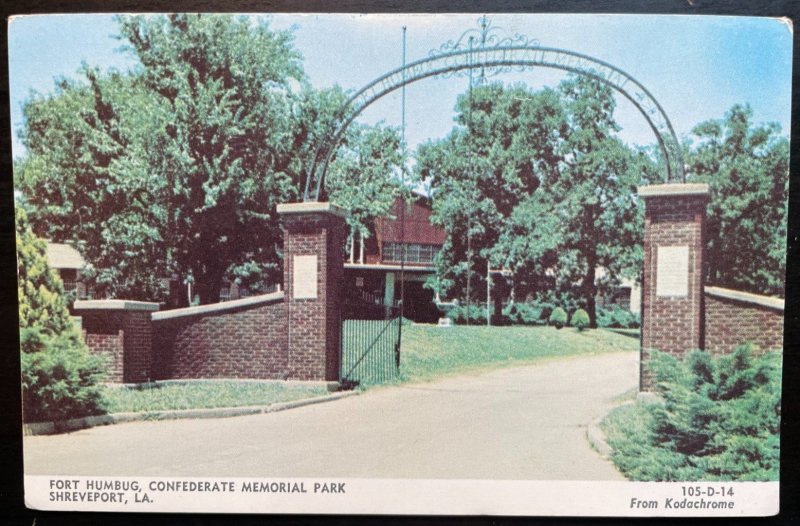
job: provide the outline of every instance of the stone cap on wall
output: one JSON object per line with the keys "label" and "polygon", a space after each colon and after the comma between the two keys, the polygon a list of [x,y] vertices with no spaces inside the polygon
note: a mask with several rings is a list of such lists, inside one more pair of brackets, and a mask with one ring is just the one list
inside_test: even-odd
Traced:
{"label": "stone cap on wall", "polygon": [[119,299],[107,299],[103,300],[76,300],[73,305],[74,310],[116,310],[139,311],[157,311],[159,308],[159,303]]}
{"label": "stone cap on wall", "polygon": [[638,187],[638,195],[642,197],[673,196],[702,195],[707,195],[710,191],[708,185],[703,183],[679,183],[675,184],[665,184],[642,186]]}
{"label": "stone cap on wall", "polygon": [[297,214],[328,213],[345,218],[349,216],[349,211],[339,206],[329,202],[314,202],[284,203],[277,205],[277,213],[282,215]]}
{"label": "stone cap on wall", "polygon": [[781,311],[784,311],[785,300],[781,298],[759,295],[725,288],[706,286],[704,289],[705,294],[718,297],[762,306]]}
{"label": "stone cap on wall", "polygon": [[236,300],[217,303],[177,309],[153,313],[151,317],[152,321],[161,321],[193,316],[210,314],[215,313],[220,313],[245,307],[252,306],[283,300],[284,296],[284,291],[277,292],[253,296]]}

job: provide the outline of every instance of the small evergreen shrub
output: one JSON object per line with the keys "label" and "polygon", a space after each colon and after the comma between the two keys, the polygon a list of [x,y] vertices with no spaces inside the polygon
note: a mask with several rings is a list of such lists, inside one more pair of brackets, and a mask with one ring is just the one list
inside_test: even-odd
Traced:
{"label": "small evergreen shrub", "polygon": [[544,308],[540,305],[532,302],[530,303],[512,303],[505,307],[503,313],[508,319],[510,323],[515,324],[530,325],[543,324],[546,319],[543,315]]}
{"label": "small evergreen shrub", "polygon": [[554,326],[558,329],[560,329],[566,325],[568,320],[568,316],[565,310],[560,307],[556,307],[551,313],[549,319],[549,323]]}
{"label": "small evergreen shrub", "polygon": [[19,318],[23,409],[23,419],[27,422],[62,420],[101,413],[103,409],[100,381],[103,371],[103,360],[91,354],[81,339],[68,310],[61,279],[47,264],[45,242],[34,235],[29,226],[24,212],[17,207],[16,216],[16,236],[18,271]]}
{"label": "small evergreen shrub", "polygon": [[477,305],[459,305],[450,309],[448,316],[452,319],[454,324],[466,324],[469,317],[469,323],[473,325],[482,324],[486,324],[486,311],[484,307]]}
{"label": "small evergreen shrub", "polygon": [[573,313],[572,318],[570,322],[571,325],[576,328],[580,331],[582,331],[590,326],[590,318],[588,313],[583,309],[579,309]]}
{"label": "small evergreen shrub", "polygon": [[778,480],[781,400],[781,355],[777,351],[754,357],[749,346],[740,346],[732,354],[715,358],[705,352],[693,351],[682,362],[664,353],[653,352],[648,366],[655,376],[657,389],[663,401],[646,404],[640,403],[615,410],[603,423],[609,445],[615,450],[612,458],[619,469],[633,480],[660,481],[736,480],[743,481]]}
{"label": "small evergreen shrub", "polygon": [[[21,357],[23,400],[23,420],[27,422],[57,421],[104,413],[102,387],[99,383],[104,375],[104,363],[100,357],[92,355],[65,336],[59,336],[41,341],[42,350],[35,352],[22,352]],[[32,333],[28,332],[28,342],[32,340]]]}
{"label": "small evergreen shrub", "polygon": [[597,326],[604,328],[639,328],[641,324],[640,315],[632,312],[617,305],[612,305],[608,307],[597,309],[596,316]]}

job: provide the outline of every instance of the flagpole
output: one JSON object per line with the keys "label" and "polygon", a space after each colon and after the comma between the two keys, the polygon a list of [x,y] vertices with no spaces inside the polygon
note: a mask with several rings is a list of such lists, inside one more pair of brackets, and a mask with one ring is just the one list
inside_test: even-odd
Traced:
{"label": "flagpole", "polygon": [[[404,292],[405,286],[404,277],[405,261],[407,256],[407,252],[405,242],[405,214],[406,204],[403,199],[401,202],[401,267],[400,271],[401,291],[401,316],[404,316]],[[404,83],[401,89],[401,137],[403,150],[405,154],[406,108],[406,88]],[[406,37],[407,27],[403,25],[402,32],[402,65],[405,69],[406,61]],[[401,182],[403,190],[405,190],[405,180],[406,160],[404,154],[402,159]],[[403,70],[403,80],[405,80],[405,70]]]}
{"label": "flagpole", "polygon": [[[406,100],[405,93],[406,89],[404,83],[401,89],[401,145],[403,153],[401,161],[401,184],[400,219],[401,229],[400,240],[401,250],[400,273],[400,318],[398,326],[398,346],[395,353],[396,365],[399,371],[400,361],[400,356],[399,347],[402,337],[402,328],[405,304],[404,299],[405,282],[404,278],[405,262],[407,255],[405,243],[405,213],[406,203],[404,198],[406,161],[405,150],[405,104]],[[402,53],[403,81],[405,81],[406,49],[406,40],[407,26],[402,26]]]}

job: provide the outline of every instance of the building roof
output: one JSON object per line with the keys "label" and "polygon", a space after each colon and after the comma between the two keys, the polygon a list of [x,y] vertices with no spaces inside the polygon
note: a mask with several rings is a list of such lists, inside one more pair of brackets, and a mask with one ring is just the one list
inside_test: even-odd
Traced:
{"label": "building roof", "polygon": [[79,252],[71,246],[66,244],[47,242],[47,256],[49,267],[56,269],[82,269],[85,265],[85,261]]}
{"label": "building roof", "polygon": [[415,195],[416,199],[405,209],[405,214],[403,214],[404,203],[402,198],[397,198],[391,209],[389,217],[380,217],[376,219],[376,235],[380,243],[387,242],[404,242],[410,244],[422,244],[443,245],[446,239],[446,233],[441,227],[432,224],[430,218],[432,214],[429,197],[422,195]]}

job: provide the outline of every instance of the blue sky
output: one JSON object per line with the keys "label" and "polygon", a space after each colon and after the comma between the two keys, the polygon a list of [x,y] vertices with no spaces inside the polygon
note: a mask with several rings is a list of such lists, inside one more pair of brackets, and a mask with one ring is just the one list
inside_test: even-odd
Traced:
{"label": "blue sky", "polygon": [[[621,68],[642,83],[661,104],[680,138],[689,134],[692,127],[703,120],[721,118],[734,103],[750,103],[756,122],[779,122],[785,135],[789,135],[792,37],[791,27],[781,20],[764,18],[613,15],[489,15],[492,23],[510,34],[519,33],[539,40],[542,46],[562,48],[590,55]],[[402,63],[402,27],[407,26],[407,61],[422,58],[449,39],[457,39],[464,30],[476,27],[478,15],[267,15],[272,28],[293,29],[296,48],[303,54],[305,70],[313,85],[321,88],[336,84],[354,90]],[[48,15],[15,17],[9,27],[10,92],[14,158],[24,155],[24,149],[16,136],[23,124],[22,105],[32,91],[51,93],[57,77],[77,77],[81,63],[124,70],[136,64],[130,56],[118,51],[123,42],[115,39],[116,26],[110,15]],[[467,89],[465,78],[424,80],[407,87],[407,140],[411,148],[428,139],[444,136],[453,126],[453,108],[457,95]],[[630,103],[620,96],[616,115],[626,142],[649,145],[656,141],[647,124]],[[359,119],[365,122],[383,121],[391,125],[400,125],[401,107],[399,90],[375,103]],[[553,70],[537,68],[500,77],[501,81],[527,83],[530,87],[555,86],[565,75]]]}

